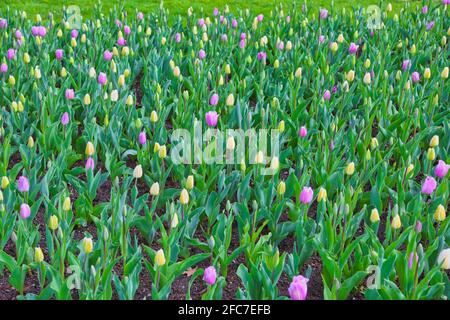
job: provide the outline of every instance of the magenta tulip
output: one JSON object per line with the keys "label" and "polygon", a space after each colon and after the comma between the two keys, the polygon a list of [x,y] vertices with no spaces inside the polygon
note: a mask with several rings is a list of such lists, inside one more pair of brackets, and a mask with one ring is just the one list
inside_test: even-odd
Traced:
{"label": "magenta tulip", "polygon": [[294,300],[306,300],[307,292],[307,284],[309,280],[301,275],[297,276],[295,276],[293,280],[288,289],[289,294],[291,299]]}
{"label": "magenta tulip", "polygon": [[440,160],[439,159],[438,164],[435,168],[434,172],[437,177],[440,178],[444,178],[447,174],[450,168],[450,165],[447,165],[444,161]]}
{"label": "magenta tulip", "polygon": [[216,93],[212,95],[210,99],[210,102],[209,102],[211,106],[216,106],[218,104],[219,98],[218,93],[217,95]]}
{"label": "magenta tulip", "polygon": [[26,219],[30,216],[31,211],[29,205],[24,203],[20,205],[20,217],[25,220]]}
{"label": "magenta tulip", "polygon": [[314,194],[312,188],[308,187],[304,187],[301,192],[300,195],[300,200],[303,204],[307,204],[311,202]]}
{"label": "magenta tulip", "polygon": [[66,126],[69,122],[69,115],[66,111],[62,116],[61,118],[61,122],[63,126]]}
{"label": "magenta tulip", "polygon": [[20,176],[18,180],[18,188],[19,192],[28,192],[30,187],[29,182],[29,180],[24,176]]}
{"label": "magenta tulip", "polygon": [[433,177],[429,176],[427,176],[422,186],[422,190],[421,188],[422,193],[426,194],[431,195],[436,188],[437,187],[437,183],[435,179]]}
{"label": "magenta tulip", "polygon": [[203,279],[208,285],[214,285],[216,281],[216,271],[214,267],[212,265],[204,270],[204,274]]}
{"label": "magenta tulip", "polygon": [[205,118],[206,122],[209,127],[216,127],[218,120],[218,116],[217,112],[214,111],[210,111],[206,113]]}
{"label": "magenta tulip", "polygon": [[141,145],[145,145],[147,140],[146,135],[146,134],[143,130],[141,133],[140,131],[139,138],[139,142]]}

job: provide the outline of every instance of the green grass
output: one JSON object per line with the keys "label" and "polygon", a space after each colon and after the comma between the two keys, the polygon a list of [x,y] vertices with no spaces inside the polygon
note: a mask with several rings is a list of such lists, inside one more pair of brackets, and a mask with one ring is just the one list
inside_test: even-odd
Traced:
{"label": "green grass", "polygon": [[[196,10],[203,8],[208,15],[212,15],[212,11],[215,6],[222,10],[227,3],[231,11],[234,12],[238,9],[251,9],[253,13],[261,13],[268,15],[275,6],[282,3],[286,9],[292,6],[293,0],[197,0],[193,1],[185,0],[164,0],[164,7],[169,10],[170,14],[180,14],[185,15],[188,8],[192,6]],[[50,11],[58,17],[61,15],[63,6],[76,5],[80,7],[82,15],[87,18],[91,16],[96,0],[42,0],[38,1],[34,0],[1,0],[0,7],[0,16],[8,6],[12,9],[25,10],[30,16],[39,13],[44,19]],[[160,0],[111,0],[107,1],[102,1],[103,11],[106,12],[123,4],[129,13],[133,13],[136,8],[146,13],[155,11],[159,8]],[[360,1],[338,0],[334,0],[335,8],[357,6],[366,7],[371,4],[379,4],[380,0],[364,0]],[[309,9],[317,9],[321,7],[330,8],[332,1],[328,0],[311,0],[306,2]],[[391,0],[395,12],[403,8],[406,2],[410,2],[415,9],[416,5],[421,5],[421,1]],[[304,1],[297,1],[299,9]],[[383,1],[382,8],[384,8],[389,1]]]}

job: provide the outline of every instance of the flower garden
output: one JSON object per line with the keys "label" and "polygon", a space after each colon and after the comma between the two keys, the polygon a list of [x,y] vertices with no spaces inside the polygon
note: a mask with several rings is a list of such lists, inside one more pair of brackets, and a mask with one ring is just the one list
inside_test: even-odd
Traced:
{"label": "flower garden", "polygon": [[190,9],[184,16],[170,17],[163,6],[151,14],[121,9],[104,14],[98,6],[88,20],[62,13],[62,18],[31,16],[20,10],[0,9],[0,299],[117,300],[202,299],[326,300],[363,299],[392,300],[448,299],[450,292],[449,172],[450,167],[449,0],[416,2],[395,13],[390,3],[382,3],[373,14],[362,9],[310,8],[302,3],[275,7],[268,15],[243,9],[233,12],[225,5],[210,12]]}

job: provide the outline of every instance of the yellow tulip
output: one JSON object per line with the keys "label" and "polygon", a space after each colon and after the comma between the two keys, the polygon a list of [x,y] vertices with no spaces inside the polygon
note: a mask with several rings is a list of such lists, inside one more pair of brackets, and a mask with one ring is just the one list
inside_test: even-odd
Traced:
{"label": "yellow tulip", "polygon": [[82,241],[82,248],[84,253],[86,254],[90,254],[93,250],[93,242],[92,238],[89,238],[85,237]]}
{"label": "yellow tulip", "polygon": [[446,216],[446,214],[444,206],[441,203],[437,208],[434,214],[434,218],[436,221],[441,222],[445,220]]}
{"label": "yellow tulip", "polygon": [[345,170],[345,174],[349,175],[353,175],[353,174],[355,170],[355,166],[354,162],[350,162],[346,167]]}
{"label": "yellow tulip", "polygon": [[58,229],[58,217],[54,215],[53,214],[50,218],[49,223],[49,228],[54,231]]}
{"label": "yellow tulip", "polygon": [[159,195],[160,189],[159,183],[158,182],[154,182],[156,183],[153,183],[150,189],[150,193],[152,196],[156,196]]}
{"label": "yellow tulip", "polygon": [[95,153],[95,149],[93,144],[91,143],[93,142],[88,141],[88,142],[86,146],[85,153],[87,156],[91,156]]}
{"label": "yellow tulip", "polygon": [[35,250],[35,259],[34,259],[36,263],[40,263],[44,261],[44,255],[42,249],[40,247],[36,247]]}
{"label": "yellow tulip", "polygon": [[162,266],[166,263],[166,259],[165,258],[163,249],[160,249],[156,252],[155,257],[155,264],[158,266]]}
{"label": "yellow tulip", "polygon": [[328,200],[327,199],[327,192],[325,188],[321,187],[319,190],[317,200],[319,202]]}
{"label": "yellow tulip", "polygon": [[70,197],[65,197],[63,204],[63,210],[66,211],[70,211],[71,209],[71,201]]}
{"label": "yellow tulip", "polygon": [[171,221],[171,228],[176,228],[179,222],[177,213],[174,213],[174,214]]}
{"label": "yellow tulip", "polygon": [[1,180],[1,185],[2,189],[6,189],[8,186],[10,182],[9,181],[8,177],[4,176],[3,176]]}
{"label": "yellow tulip", "polygon": [[280,196],[284,194],[286,189],[286,186],[284,181],[280,181],[277,187],[277,192],[279,196],[280,194]]}
{"label": "yellow tulip", "polygon": [[380,219],[378,210],[375,208],[373,209],[372,209],[370,217],[370,221],[373,223],[375,223],[379,221]]}
{"label": "yellow tulip", "polygon": [[391,227],[394,229],[398,229],[402,227],[400,226],[402,226],[400,217],[397,213],[397,216],[396,214],[392,220],[391,225]]}
{"label": "yellow tulip", "polygon": [[433,161],[435,158],[435,152],[434,148],[429,148],[427,154],[427,158],[429,161]]}
{"label": "yellow tulip", "polygon": [[439,145],[439,137],[438,135],[434,135],[430,141],[429,145],[433,148]]}
{"label": "yellow tulip", "polygon": [[164,159],[167,155],[167,149],[165,145],[159,147],[158,154],[159,158]]}
{"label": "yellow tulip", "polygon": [[152,123],[153,122],[154,123],[158,121],[158,116],[156,112],[156,111],[153,110],[151,113],[150,119]]}
{"label": "yellow tulip", "polygon": [[185,189],[183,189],[180,195],[180,203],[184,205],[184,204],[188,204],[189,202],[189,194],[187,190]]}
{"label": "yellow tulip", "polygon": [[194,179],[193,175],[189,175],[187,178],[186,183],[186,189],[189,190],[193,189],[194,185]]}

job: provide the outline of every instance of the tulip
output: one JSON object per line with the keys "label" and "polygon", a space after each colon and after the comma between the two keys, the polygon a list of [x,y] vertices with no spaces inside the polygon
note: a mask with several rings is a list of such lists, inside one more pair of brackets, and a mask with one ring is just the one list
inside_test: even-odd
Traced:
{"label": "tulip", "polygon": [[371,82],[371,74],[367,72],[368,73],[365,73],[363,80],[363,82],[367,85],[369,85]]}
{"label": "tulip", "polygon": [[324,9],[320,9],[320,10],[319,14],[321,19],[326,19],[328,15],[328,10]]}
{"label": "tulip", "polygon": [[307,130],[305,126],[302,126],[299,131],[298,135],[303,138],[306,137],[307,133]]}
{"label": "tulip", "polygon": [[30,187],[29,182],[29,180],[24,176],[20,176],[18,180],[18,188],[19,192],[28,192]]}
{"label": "tulip", "polygon": [[3,190],[7,188],[9,184],[9,180],[8,177],[4,176],[3,176],[1,180],[1,186]]}
{"label": "tulip", "polygon": [[434,219],[439,222],[441,222],[445,220],[446,216],[446,214],[444,206],[441,204],[440,203],[436,210],[434,214]]}
{"label": "tulip", "polygon": [[180,203],[184,205],[187,204],[188,204],[189,200],[189,194],[187,190],[185,189],[183,189],[180,195]]}
{"label": "tulip", "polygon": [[354,43],[352,42],[349,47],[349,50],[348,50],[350,54],[355,54],[357,52],[358,48],[358,46]]}
{"label": "tulip", "polygon": [[104,85],[107,83],[107,77],[105,73],[101,72],[100,72],[98,76],[98,83],[103,86]]}
{"label": "tulip", "polygon": [[413,262],[415,256],[416,264],[418,264],[419,260],[419,258],[416,252],[411,252],[411,253],[408,259],[408,269],[412,269],[413,265]]}
{"label": "tulip", "polygon": [[160,249],[156,252],[155,257],[155,264],[160,267],[161,266],[162,266],[166,263],[166,259],[165,258],[163,249]]}
{"label": "tulip", "polygon": [[427,176],[423,184],[421,189],[422,193],[426,194],[431,195],[436,188],[437,187],[437,183],[435,179],[433,177],[429,176]]}
{"label": "tulip", "polygon": [[150,120],[152,123],[156,123],[158,120],[158,116],[156,111],[154,109],[151,113]]}
{"label": "tulip", "polygon": [[71,207],[71,202],[70,197],[65,197],[63,204],[63,210],[66,211],[70,211]]}
{"label": "tulip", "polygon": [[203,60],[206,56],[206,52],[202,49],[200,49],[198,55],[200,60]]}
{"label": "tulip", "polygon": [[35,255],[34,259],[36,263],[40,263],[44,261],[44,255],[42,249],[40,247],[36,247],[35,250]]}
{"label": "tulip", "polygon": [[75,94],[73,89],[66,89],[65,94],[66,99],[71,100],[73,100],[75,98]]}
{"label": "tulip", "polygon": [[286,188],[285,182],[284,181],[280,181],[277,187],[277,191],[278,195],[282,196],[285,192]]}
{"label": "tulip", "polygon": [[351,82],[353,81],[355,76],[355,71],[353,70],[348,71],[346,74],[345,72],[345,77],[347,81]]}
{"label": "tulip", "polygon": [[158,154],[159,158],[164,159],[167,155],[167,149],[165,145],[163,145],[159,147]]}
{"label": "tulip", "polygon": [[34,140],[32,136],[31,136],[28,138],[27,145],[30,149],[34,147]]}
{"label": "tulip", "polygon": [[441,74],[441,78],[443,79],[447,79],[449,75],[449,67],[445,67],[442,71]]}
{"label": "tulip", "polygon": [[258,151],[256,155],[255,154],[255,158],[254,160],[255,164],[262,164],[264,161],[264,155],[262,151]]}
{"label": "tulip", "polygon": [[402,226],[400,217],[397,213],[397,215],[395,215],[391,222],[391,227],[394,229],[398,229]]}
{"label": "tulip", "polygon": [[345,170],[345,174],[350,176],[353,175],[353,174],[355,170],[355,166],[354,162],[350,162],[346,167]]}
{"label": "tulip", "polygon": [[231,151],[235,149],[235,141],[233,137],[231,136],[227,138],[226,148],[227,150],[231,150]]}
{"label": "tulip", "polygon": [[160,191],[160,187],[158,182],[154,182],[151,186],[150,190],[150,194],[153,196],[158,196]]}
{"label": "tulip", "polygon": [[415,72],[412,73],[411,78],[414,83],[416,83],[420,81],[420,77],[419,73],[415,71]]}
{"label": "tulip", "polygon": [[85,149],[85,153],[87,156],[91,156],[95,153],[95,149],[93,144],[91,143],[93,142],[88,141]]}
{"label": "tulip", "polygon": [[435,152],[434,148],[429,148],[427,152],[427,158],[429,161],[433,161],[435,158]]}
{"label": "tulip", "polygon": [[176,228],[179,222],[177,213],[174,213],[174,214],[171,221],[171,228]]}
{"label": "tulip", "polygon": [[405,71],[409,69],[411,62],[410,60],[404,60],[402,63],[402,70]]}
{"label": "tulip", "polygon": [[6,63],[2,63],[0,66],[0,72],[3,73],[7,73],[8,69],[8,65]]}
{"label": "tulip", "polygon": [[320,188],[318,194],[317,201],[319,202],[328,200],[327,199],[327,192],[325,188],[321,187]]}
{"label": "tulip", "polygon": [[89,157],[86,162],[85,167],[86,170],[91,170],[89,169],[93,170],[94,168],[94,161],[92,157]]}
{"label": "tulip", "polygon": [[447,165],[444,161],[440,160],[439,159],[438,164],[435,168],[434,172],[437,177],[440,178],[444,178],[447,174],[450,168],[450,165]]}
{"label": "tulip", "polygon": [[331,96],[331,94],[329,90],[325,90],[324,94],[323,95],[323,99],[326,100],[330,100]]}
{"label": "tulip", "polygon": [[226,100],[226,104],[229,108],[230,107],[234,105],[234,96],[231,92],[231,94],[229,94]]}
{"label": "tulip", "polygon": [[175,77],[179,77],[181,72],[179,67],[177,66],[175,66],[173,70],[173,74]]}
{"label": "tulip", "polygon": [[429,79],[431,77],[431,73],[430,68],[426,68],[424,72],[424,77],[425,79]]}
{"label": "tulip", "polygon": [[30,216],[31,210],[28,204],[23,203],[20,207],[20,216],[22,219],[26,219]]}
{"label": "tulip", "polygon": [[57,49],[55,53],[56,58],[57,60],[61,60],[63,57],[63,50],[61,49]]}
{"label": "tulip", "polygon": [[147,140],[145,131],[141,131],[143,132],[140,132],[139,137],[139,142],[141,145],[145,145]]}
{"label": "tulip", "polygon": [[203,279],[208,285],[214,285],[216,281],[216,271],[214,267],[212,265],[204,270],[204,274]]}
{"label": "tulip", "polygon": [[292,300],[306,300],[307,292],[307,284],[309,280],[301,275],[293,277],[293,280],[288,289],[288,292]]}
{"label": "tulip", "polygon": [[137,179],[141,178],[143,174],[143,170],[141,165],[137,165],[134,169],[133,172],[133,176],[136,180]]}
{"label": "tulip", "polygon": [[49,223],[49,228],[53,231],[57,230],[58,228],[58,217],[54,215],[53,214],[50,218]]}
{"label": "tulip", "polygon": [[210,111],[205,114],[205,118],[206,124],[210,127],[216,127],[218,120],[218,116],[217,112],[213,111]]}
{"label": "tulip", "polygon": [[61,118],[61,122],[63,126],[66,126],[69,122],[69,115],[66,111],[62,116]]}
{"label": "tulip", "polygon": [[82,241],[82,248],[83,252],[87,255],[91,253],[93,250],[93,242],[92,238],[85,237]]}
{"label": "tulip", "polygon": [[433,148],[439,145],[439,137],[438,135],[434,135],[430,141],[429,145]]}
{"label": "tulip", "polygon": [[218,94],[213,94],[210,99],[210,102],[209,102],[211,106],[216,106],[218,104],[219,98]]}
{"label": "tulip", "polygon": [[299,197],[301,202],[304,204],[307,204],[311,202],[314,194],[312,188],[308,187],[304,187],[301,192]]}
{"label": "tulip", "polygon": [[83,103],[86,105],[90,105],[91,101],[90,96],[89,94],[86,94],[83,99]]}
{"label": "tulip", "polygon": [[415,228],[416,232],[420,233],[422,230],[422,225],[421,221],[418,220],[416,223]]}
{"label": "tulip", "polygon": [[446,270],[450,269],[450,248],[448,248],[441,251],[437,259],[437,261],[438,265],[442,268]]}
{"label": "tulip", "polygon": [[189,190],[193,189],[194,185],[194,179],[193,175],[189,175],[187,178],[186,183],[186,189]]}
{"label": "tulip", "polygon": [[379,221],[380,219],[379,213],[377,209],[375,208],[373,209],[372,210],[370,216],[370,221],[373,223],[375,223]]}

